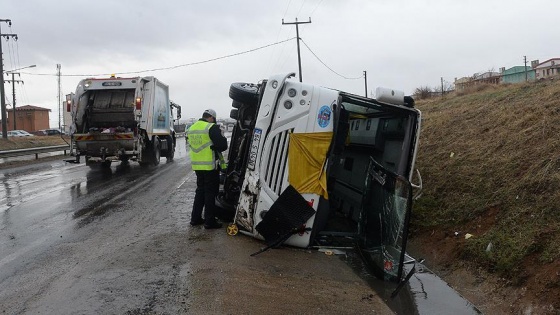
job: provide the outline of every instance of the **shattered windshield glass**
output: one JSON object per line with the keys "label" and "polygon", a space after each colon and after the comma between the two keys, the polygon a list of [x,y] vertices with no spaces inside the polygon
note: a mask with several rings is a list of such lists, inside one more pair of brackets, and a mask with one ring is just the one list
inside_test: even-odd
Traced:
{"label": "shattered windshield glass", "polygon": [[369,254],[376,268],[383,270],[383,279],[400,279],[402,275],[402,264],[406,249],[407,233],[411,202],[411,185],[405,178],[387,170],[371,158],[368,170],[368,187],[365,199],[364,215],[366,219],[362,231],[364,251]]}

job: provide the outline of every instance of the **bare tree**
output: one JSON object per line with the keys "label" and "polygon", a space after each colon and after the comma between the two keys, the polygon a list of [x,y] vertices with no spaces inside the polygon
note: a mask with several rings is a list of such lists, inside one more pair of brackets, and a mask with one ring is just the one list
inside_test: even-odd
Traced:
{"label": "bare tree", "polygon": [[433,91],[432,88],[431,88],[427,86],[423,86],[416,88],[413,94],[415,99],[426,99],[431,97]]}

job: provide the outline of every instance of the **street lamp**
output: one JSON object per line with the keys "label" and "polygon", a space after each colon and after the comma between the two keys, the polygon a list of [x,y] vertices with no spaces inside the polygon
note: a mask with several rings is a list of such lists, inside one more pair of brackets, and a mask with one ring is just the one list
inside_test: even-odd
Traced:
{"label": "street lamp", "polygon": [[32,65],[28,66],[20,68],[9,70],[4,71],[5,74],[10,73],[20,70],[29,68],[33,68],[37,66],[35,65]]}
{"label": "street lamp", "polygon": [[[15,85],[17,81],[14,76],[16,74],[15,70],[16,71],[24,69],[36,67],[36,65],[31,65],[29,66],[23,67],[3,72],[6,74],[11,74],[12,76],[12,81],[11,79],[13,91],[13,103],[12,101],[13,109],[13,130],[16,130],[16,110],[15,89]],[[2,124],[2,134],[3,138],[7,138],[7,125],[4,119],[5,115],[3,115]],[[2,109],[3,113],[6,111],[5,106],[5,104]],[[2,77],[2,84],[4,83]]]}

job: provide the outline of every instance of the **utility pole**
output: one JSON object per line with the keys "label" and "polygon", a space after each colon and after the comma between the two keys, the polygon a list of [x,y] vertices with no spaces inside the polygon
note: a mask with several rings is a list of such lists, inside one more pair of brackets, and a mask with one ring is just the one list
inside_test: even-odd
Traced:
{"label": "utility pole", "polygon": [[[0,85],[0,106],[2,122],[2,138],[7,139],[7,123],[6,121],[7,117],[5,100],[4,79],[3,59],[2,46],[2,42],[1,37],[5,37],[6,39],[13,38],[17,41],[17,34],[2,34],[1,27],[0,27]],[[11,27],[11,20],[7,19],[0,19],[0,24],[1,26],[1,22],[6,22]]]}
{"label": "utility pole", "polygon": [[58,86],[58,128],[60,132],[61,130],[61,116],[62,112],[61,108],[62,104],[61,97],[61,65],[59,64],[57,64],[57,68]]}
{"label": "utility pole", "polygon": [[444,95],[444,88],[443,77],[441,77],[441,94],[443,98]]}
{"label": "utility pole", "polygon": [[14,76],[16,74],[20,75],[20,73],[11,72],[12,76],[12,80],[7,80],[7,82],[11,82],[12,83],[13,97],[12,101],[13,111],[13,130],[15,130],[17,129],[16,124],[16,104],[15,85],[17,83],[22,83],[23,85],[23,81],[21,80],[15,80]]}
{"label": "utility pole", "polygon": [[284,19],[282,19],[282,25],[296,25],[296,31],[297,49],[298,57],[299,75],[299,81],[302,82],[302,74],[301,63],[300,50],[300,46],[299,41],[300,41],[298,24],[306,24],[311,23],[311,20],[309,16],[309,21],[305,22],[298,22],[297,18],[295,18],[295,22],[291,22],[287,23],[284,22]]}
{"label": "utility pole", "polygon": [[527,60],[526,56],[524,56],[525,74],[525,80],[527,83],[528,79],[527,66]]}
{"label": "utility pole", "polygon": [[366,99],[368,97],[367,88],[367,71],[363,71],[364,75],[365,89],[365,95]]}
{"label": "utility pole", "polygon": [[12,83],[13,93],[13,120],[14,118],[13,126],[13,130],[16,130],[16,105],[15,88],[15,84],[18,83],[25,83],[21,80],[15,80],[15,74],[19,75],[20,77],[20,73],[15,71],[19,70],[36,67],[36,65],[31,65],[29,66],[28,66],[4,72],[6,73],[4,74],[12,74],[12,80],[7,80],[7,81]]}

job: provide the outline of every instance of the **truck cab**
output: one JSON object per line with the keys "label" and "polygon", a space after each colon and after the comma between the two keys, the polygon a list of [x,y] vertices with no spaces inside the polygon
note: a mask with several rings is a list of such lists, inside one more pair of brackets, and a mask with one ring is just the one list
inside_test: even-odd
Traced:
{"label": "truck cab", "polygon": [[217,197],[217,204],[233,217],[233,223],[240,232],[264,240],[269,245],[286,235],[285,244],[298,247],[328,246],[349,240],[359,246],[385,278],[401,278],[412,200],[412,179],[420,131],[421,113],[414,106],[414,100],[398,90],[378,88],[375,99],[290,80],[293,74],[273,76],[256,84],[248,83],[232,83],[229,93],[232,103],[231,117],[237,121],[232,134],[223,189]]}

